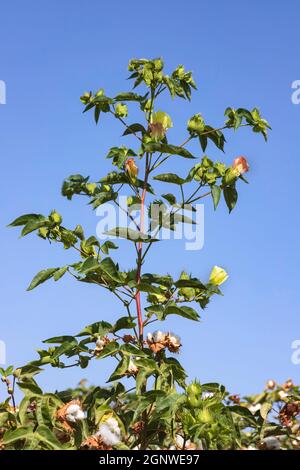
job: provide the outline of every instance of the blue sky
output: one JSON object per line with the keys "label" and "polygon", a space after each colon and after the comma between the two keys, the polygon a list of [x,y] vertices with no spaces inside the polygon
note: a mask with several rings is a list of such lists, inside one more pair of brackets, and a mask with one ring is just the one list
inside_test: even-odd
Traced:
{"label": "blue sky", "polygon": [[[285,9],[277,2],[200,1],[192,0],[185,4],[153,0],[148,4],[136,1],[86,2],[75,0],[39,2],[28,0],[2,5],[0,34],[1,54],[0,80],[5,80],[7,88],[7,105],[0,105],[0,149],[2,160],[0,231],[1,235],[1,316],[0,339],[6,342],[8,363],[19,365],[33,359],[42,339],[60,334],[75,334],[85,325],[101,319],[112,321],[122,314],[119,305],[104,292],[91,286],[80,285],[66,278],[54,285],[52,281],[31,292],[24,291],[32,278],[40,269],[61,265],[77,257],[32,236],[18,240],[18,231],[5,228],[6,224],[19,215],[30,212],[48,213],[54,208],[63,214],[65,226],[82,223],[90,234],[95,233],[97,218],[80,198],[71,203],[59,195],[62,179],[73,173],[82,173],[96,179],[104,175],[111,167],[104,157],[110,147],[121,143],[121,129],[106,116],[97,128],[90,115],[83,115],[79,97],[82,91],[104,87],[109,96],[127,89],[127,63],[130,58],[162,56],[169,72],[182,62],[193,73],[199,88],[191,102],[163,100],[164,109],[171,114],[174,124],[170,137],[178,145],[185,137],[185,123],[193,113],[202,112],[209,123],[217,126],[223,122],[225,107],[259,107],[274,128],[266,145],[261,137],[243,129],[235,135],[229,134],[224,159],[229,164],[236,155],[246,155],[250,162],[249,185],[240,184],[238,206],[230,216],[223,203],[214,214],[211,202],[207,201],[205,211],[205,246],[200,252],[185,251],[183,242],[165,242],[152,250],[150,270],[178,275],[182,267],[205,280],[214,264],[224,266],[231,276],[223,289],[225,296],[213,300],[202,316],[202,323],[197,324],[172,316],[166,326],[181,335],[183,344],[181,359],[191,378],[197,377],[203,382],[217,380],[236,393],[258,392],[269,377],[281,382],[290,377],[299,380],[300,367],[291,363],[291,341],[300,338],[299,317],[299,194],[297,176],[300,170],[299,155],[299,129],[300,107],[291,103],[291,82],[300,78],[297,56],[300,4],[294,0]],[[61,371],[52,369],[41,375],[38,381],[48,390],[75,385],[83,376],[93,384],[103,383],[110,369],[111,363],[95,361],[90,369]],[[132,267],[135,252],[124,249],[120,256],[122,268]],[[188,164],[175,156],[172,170],[185,175]],[[221,159],[222,155],[211,146],[206,153],[214,159]]]}

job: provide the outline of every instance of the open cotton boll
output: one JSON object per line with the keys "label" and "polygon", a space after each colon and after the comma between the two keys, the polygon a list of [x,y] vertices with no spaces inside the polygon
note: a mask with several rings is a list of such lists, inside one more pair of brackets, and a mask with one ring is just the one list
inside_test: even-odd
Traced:
{"label": "open cotton boll", "polygon": [[98,432],[95,435],[100,436],[104,443],[109,446],[113,446],[119,444],[120,442],[121,433],[118,422],[115,418],[111,417],[104,422],[100,424]]}
{"label": "open cotton boll", "polygon": [[153,341],[156,342],[162,343],[164,342],[166,338],[166,334],[163,332],[159,330],[158,330],[153,333]]}
{"label": "open cotton boll", "polygon": [[66,420],[73,423],[80,420],[83,420],[85,416],[83,411],[80,406],[81,405],[75,404],[71,404],[66,410]]}
{"label": "open cotton boll", "polygon": [[255,404],[257,405],[252,405],[249,407],[249,411],[250,410],[252,414],[254,414],[261,409],[261,404]]}
{"label": "open cotton boll", "polygon": [[266,449],[271,450],[279,450],[280,448],[280,442],[276,437],[272,436],[267,436],[269,437],[265,437],[262,441]]}

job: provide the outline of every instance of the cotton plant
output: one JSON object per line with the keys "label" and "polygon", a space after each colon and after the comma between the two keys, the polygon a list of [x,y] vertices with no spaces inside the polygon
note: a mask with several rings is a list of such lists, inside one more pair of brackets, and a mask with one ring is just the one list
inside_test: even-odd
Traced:
{"label": "cotton plant", "polygon": [[[109,174],[95,175],[94,179],[75,173],[64,180],[61,194],[70,201],[77,197],[83,199],[94,210],[108,203],[126,213],[128,225],[109,228],[103,239],[87,233],[80,223],[68,228],[63,222],[63,216],[54,209],[47,215],[32,213],[18,217],[9,225],[21,228],[21,236],[35,235],[53,245],[58,245],[75,254],[72,262],[44,269],[35,276],[28,287],[29,291],[51,279],[58,282],[66,275],[79,282],[78,291],[88,284],[106,291],[118,302],[124,313],[114,322],[103,313],[96,323],[88,324],[79,332],[70,332],[44,340],[45,348],[38,350],[38,358],[23,366],[0,370],[9,396],[0,409],[0,445],[9,449],[191,449],[235,449],[255,447],[275,434],[266,424],[269,393],[262,400],[239,403],[239,396],[232,402],[224,387],[218,384],[202,384],[198,381],[189,381],[180,360],[181,352],[187,339],[184,334],[163,327],[175,315],[183,321],[198,322],[202,312],[216,295],[222,295],[221,287],[230,277],[224,267],[213,265],[208,279],[199,279],[200,273],[179,272],[173,262],[168,264],[170,272],[145,272],[145,260],[151,268],[151,253],[159,243],[163,229],[173,233],[180,224],[193,224],[197,202],[206,200],[209,207],[216,211],[222,198],[230,213],[237,204],[239,186],[247,182],[245,175],[251,168],[247,157],[230,153],[224,162],[226,140],[238,131],[259,133],[267,140],[268,123],[257,108],[226,108],[224,121],[211,125],[198,110],[187,121],[183,140],[171,144],[177,124],[171,112],[163,109],[161,95],[168,95],[173,100],[190,100],[196,87],[192,73],[181,65],[166,75],[162,59],[131,59],[128,67],[133,89],[109,97],[101,87],[97,92],[87,91],[80,97],[85,115],[91,113],[97,126],[104,120],[114,119],[122,130],[125,144],[108,149],[106,157],[113,167]],[[81,385],[77,388],[53,393],[44,393],[34,378],[48,365],[60,369],[72,367],[86,369],[92,361],[100,361],[113,357],[115,366],[108,378],[106,387]],[[133,255],[130,265],[124,267],[117,261],[118,245],[112,237],[127,240],[126,250]],[[16,386],[25,394],[17,407],[15,396]],[[140,112],[141,120],[133,121],[135,106]],[[285,412],[295,420],[297,408]],[[121,207],[120,197],[126,195],[127,207]],[[296,397],[287,395],[288,404],[296,402]],[[173,172],[175,160],[181,174]],[[270,438],[264,444],[275,447]]]}

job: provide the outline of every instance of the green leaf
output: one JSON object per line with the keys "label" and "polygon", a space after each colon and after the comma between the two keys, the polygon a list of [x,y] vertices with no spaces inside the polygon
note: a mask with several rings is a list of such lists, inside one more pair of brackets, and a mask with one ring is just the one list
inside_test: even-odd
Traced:
{"label": "green leaf", "polygon": [[34,434],[35,437],[37,437],[50,448],[56,450],[63,450],[63,448],[61,444],[48,427],[44,425],[39,425]]}
{"label": "green leaf", "polygon": [[113,326],[109,323],[104,321],[100,321],[89,325],[84,328],[81,332],[76,335],[77,337],[93,335],[94,336],[103,336],[109,332],[112,331]]}
{"label": "green leaf", "polygon": [[187,181],[176,174],[172,173],[163,173],[165,174],[160,174],[153,177],[154,180],[156,180],[169,183],[180,185],[182,185]]}
{"label": "green leaf", "polygon": [[27,291],[33,290],[34,288],[43,283],[52,277],[53,277],[54,273],[55,273],[61,268],[50,268],[48,269],[40,271],[35,277],[34,277],[29,286],[27,289]]}
{"label": "green leaf", "polygon": [[25,225],[30,222],[35,222],[45,220],[45,217],[41,214],[26,214],[19,217],[12,222],[7,226],[12,227]]}
{"label": "green leaf", "polygon": [[111,341],[111,342],[107,344],[104,348],[97,356],[97,358],[102,358],[100,359],[113,355],[119,351],[119,344],[115,341]]}
{"label": "green leaf", "polygon": [[28,222],[24,227],[21,233],[21,237],[25,236],[30,233],[44,226],[45,224],[45,218],[42,219],[44,220],[33,220]]}
{"label": "green leaf", "polygon": [[99,265],[101,270],[102,271],[111,279],[119,283],[123,281],[123,280],[118,269],[116,265],[110,257],[106,257]]}
{"label": "green leaf", "polygon": [[199,316],[198,314],[193,308],[185,306],[178,307],[177,305],[171,305],[165,308],[164,316],[166,316],[172,314],[178,315],[191,320],[198,321],[199,321]]}
{"label": "green leaf", "polygon": [[130,357],[128,356],[123,356],[116,368],[107,381],[108,382],[109,382],[120,379],[121,378],[124,376],[128,368],[130,360]]}
{"label": "green leaf", "polygon": [[136,242],[143,241],[144,243],[155,242],[153,241],[158,241],[157,239],[153,239],[147,235],[129,228],[123,227],[116,227],[112,229],[103,233],[106,235],[111,236],[115,236],[121,238],[127,239],[131,241]]}
{"label": "green leaf", "polygon": [[86,275],[92,272],[94,272],[100,269],[100,265],[96,258],[95,259],[92,255],[91,257],[88,257],[82,264],[80,270],[80,272]]}
{"label": "green leaf", "polygon": [[29,382],[19,382],[17,383],[18,387],[22,390],[25,395],[31,396],[42,395],[42,393],[43,393],[41,389],[35,382],[36,381],[31,381]]}
{"label": "green leaf", "polygon": [[175,286],[179,288],[183,288],[187,287],[200,289],[203,290],[207,290],[206,286],[198,279],[196,278],[192,278],[190,279],[181,279],[175,282]]}
{"label": "green leaf", "polygon": [[138,123],[134,123],[134,124],[129,125],[126,129],[123,134],[123,136],[131,134],[135,134],[139,132],[144,133],[146,133],[146,130],[143,125],[142,125]]}
{"label": "green leaf", "polygon": [[237,203],[238,195],[237,191],[236,191],[235,187],[231,186],[227,186],[229,187],[225,187],[223,192],[224,194],[224,198],[227,206],[229,210],[229,214],[232,211],[236,204]]}
{"label": "green leaf", "polygon": [[215,211],[219,203],[222,191],[220,187],[216,185],[215,185],[211,187],[211,192],[213,200],[214,207]]}
{"label": "green leaf", "polygon": [[152,142],[144,145],[144,150],[145,152],[154,153],[154,152],[167,153],[171,155],[177,155],[181,156],[185,158],[194,159],[196,158],[190,152],[184,148],[179,146],[172,145],[156,142]]}
{"label": "green leaf", "polygon": [[108,254],[109,253],[109,249],[118,249],[118,246],[111,241],[109,240],[107,241],[102,245],[101,246],[101,250],[104,254]]}
{"label": "green leaf", "polygon": [[59,336],[48,338],[50,339],[43,340],[43,343],[50,344],[61,344],[67,342],[73,341],[74,339],[74,337],[72,336],[65,335],[63,336]]}
{"label": "green leaf", "polygon": [[147,316],[148,318],[152,316],[154,314],[157,316],[158,320],[163,320],[164,316],[164,308],[163,306],[158,304],[156,306],[155,304],[147,307],[146,306],[145,310],[150,313]]}
{"label": "green leaf", "polygon": [[65,266],[59,269],[55,272],[53,277],[54,281],[58,281],[67,271],[68,270],[68,266]]}
{"label": "green leaf", "polygon": [[255,426],[256,426],[256,421],[254,417],[249,409],[245,407],[237,405],[233,405],[228,407],[230,411],[236,414],[245,419],[250,423]]}
{"label": "green leaf", "polygon": [[123,329],[130,329],[136,326],[136,322],[135,324],[134,321],[128,317],[122,317],[120,318],[119,318],[113,327],[112,331],[115,332],[116,332]]}
{"label": "green leaf", "polygon": [[14,430],[12,430],[6,431],[3,437],[2,441],[4,445],[7,445],[19,440],[28,439],[29,439],[34,436],[33,435],[33,429],[29,427],[24,427],[22,426]]}
{"label": "green leaf", "polygon": [[124,93],[120,93],[113,99],[116,101],[135,101],[140,102],[144,100],[145,100],[146,96],[142,96],[132,92],[122,92]]}
{"label": "green leaf", "polygon": [[260,414],[263,419],[266,420],[268,415],[272,408],[272,404],[267,402],[263,403],[260,409]]}
{"label": "green leaf", "polygon": [[131,356],[146,357],[147,357],[146,353],[142,351],[142,350],[136,347],[131,344],[127,343],[128,344],[123,344],[120,348],[120,350],[123,354]]}
{"label": "green leaf", "polygon": [[172,205],[176,204],[176,198],[173,194],[167,193],[169,194],[164,194],[160,197],[162,197],[168,201],[170,205]]}
{"label": "green leaf", "polygon": [[61,356],[62,356],[71,351],[77,346],[77,342],[75,338],[73,338],[73,340],[69,342],[69,341],[63,343],[58,347],[56,348],[54,354],[53,352],[52,358],[53,360],[57,359]]}

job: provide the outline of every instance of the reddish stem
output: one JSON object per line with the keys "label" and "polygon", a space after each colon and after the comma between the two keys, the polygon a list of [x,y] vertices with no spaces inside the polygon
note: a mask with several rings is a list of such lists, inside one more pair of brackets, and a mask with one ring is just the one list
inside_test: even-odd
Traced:
{"label": "reddish stem", "polygon": [[[148,157],[147,155],[146,162],[144,185],[141,197],[140,223],[140,231],[142,235],[144,232],[144,218],[145,200],[146,194],[149,168],[148,170]],[[141,305],[141,300],[140,291],[137,291],[135,296],[137,312],[138,320],[139,333],[139,337],[141,344],[143,341],[143,319]],[[137,275],[136,279],[138,284],[140,283],[141,277],[142,258],[143,242],[139,240],[138,245],[138,250]]]}

